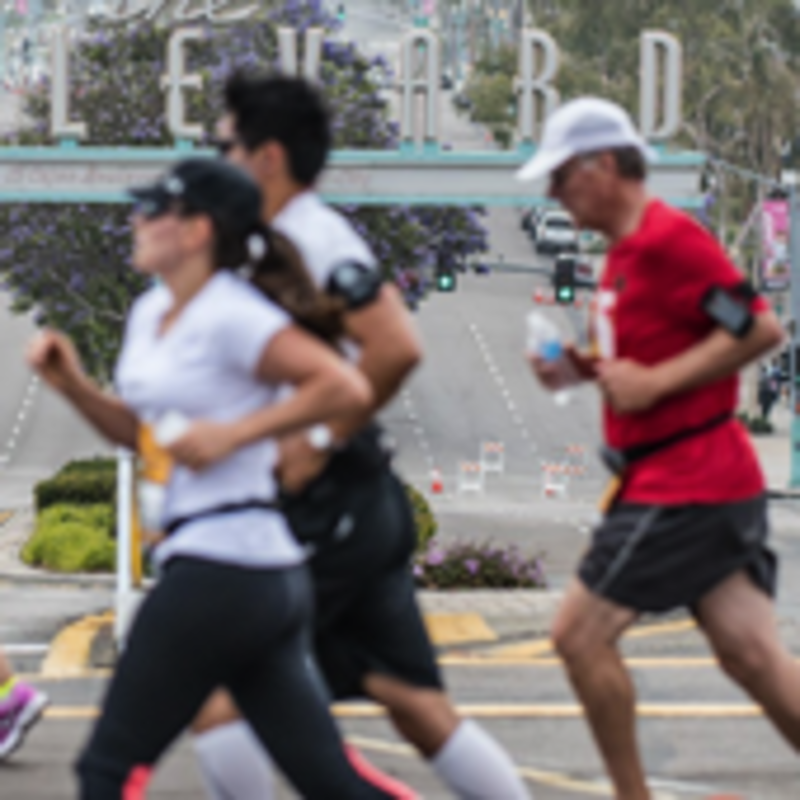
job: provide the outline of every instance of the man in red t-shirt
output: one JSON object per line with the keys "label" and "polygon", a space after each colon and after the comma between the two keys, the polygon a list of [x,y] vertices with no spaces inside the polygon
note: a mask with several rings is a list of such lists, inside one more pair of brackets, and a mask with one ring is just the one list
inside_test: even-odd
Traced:
{"label": "man in red t-shirt", "polygon": [[[766,544],[768,529],[763,476],[748,437],[734,416],[738,370],[781,343],[782,328],[764,300],[755,294],[710,235],[690,217],[648,196],[645,185],[649,150],[621,107],[593,97],[564,104],[546,123],[542,145],[517,176],[524,181],[550,177],[550,194],[572,213],[578,226],[596,230],[608,237],[610,248],[598,292],[593,329],[596,361],[568,351],[579,372],[596,379],[604,399],[605,459],[616,474],[616,490],[554,623],[553,640],[586,713],[620,800],[645,800],[649,796],[635,738],[633,686],[618,651],[618,639],[640,614],[687,606],[696,617],[725,671],[751,695],[795,748],[800,749],[800,670],[777,639],[773,601],[777,560]],[[562,387],[564,367],[533,358],[533,366],[541,381],[552,390]]]}

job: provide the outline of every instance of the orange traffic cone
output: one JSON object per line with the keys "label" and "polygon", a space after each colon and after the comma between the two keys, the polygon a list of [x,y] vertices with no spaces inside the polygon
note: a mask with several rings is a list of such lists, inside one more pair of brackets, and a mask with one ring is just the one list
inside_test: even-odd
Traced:
{"label": "orange traffic cone", "polygon": [[441,473],[438,469],[433,469],[431,472],[431,493],[436,494],[442,494],[444,490],[443,481]]}
{"label": "orange traffic cone", "polygon": [[540,288],[536,288],[534,294],[533,299],[536,304],[540,304],[543,303],[543,290]]}

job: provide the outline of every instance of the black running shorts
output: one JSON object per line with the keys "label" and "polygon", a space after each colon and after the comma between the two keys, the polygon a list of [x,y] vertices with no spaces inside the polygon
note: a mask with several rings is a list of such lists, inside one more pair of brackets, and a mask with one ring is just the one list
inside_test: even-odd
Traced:
{"label": "black running shorts", "polygon": [[680,607],[695,609],[699,601],[718,584],[738,571],[746,570],[755,585],[770,596],[774,596],[777,573],[777,558],[767,545],[768,525],[765,496],[740,502],[712,505],[665,506],[619,503],[613,507],[594,532],[593,540],[578,569],[578,576],[591,591],[620,605],[641,612],[663,612]]}
{"label": "black running shorts", "polygon": [[353,526],[346,538],[320,550],[309,562],[316,596],[315,653],[322,672],[335,698],[339,700],[364,696],[363,680],[366,675],[377,673],[389,675],[413,686],[441,690],[443,684],[433,648],[430,642],[416,598],[410,564],[416,545],[416,531],[412,513],[403,485],[390,469],[385,468],[348,488],[346,502],[352,513]]}

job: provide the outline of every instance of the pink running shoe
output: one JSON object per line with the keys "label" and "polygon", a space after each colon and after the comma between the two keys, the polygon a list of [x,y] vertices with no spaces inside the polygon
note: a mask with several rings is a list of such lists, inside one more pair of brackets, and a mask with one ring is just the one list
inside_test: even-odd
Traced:
{"label": "pink running shoe", "polygon": [[48,696],[27,684],[20,682],[13,687],[8,698],[0,704],[0,761],[4,760],[20,747],[28,730],[38,721],[49,702]]}

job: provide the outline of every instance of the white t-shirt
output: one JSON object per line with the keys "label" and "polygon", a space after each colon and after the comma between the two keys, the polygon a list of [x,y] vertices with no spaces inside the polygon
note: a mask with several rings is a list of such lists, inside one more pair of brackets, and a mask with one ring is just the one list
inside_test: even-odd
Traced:
{"label": "white t-shirt", "polygon": [[295,196],[272,221],[272,227],[288,238],[299,251],[306,265],[321,288],[325,289],[332,271],[344,262],[354,261],[370,268],[375,268],[375,258],[366,242],[353,228],[349,221],[321,200],[315,192],[308,191]]}
{"label": "white t-shirt", "polygon": [[[288,316],[249,284],[230,272],[222,271],[214,275],[184,309],[165,334],[159,335],[160,322],[173,303],[169,290],[159,285],[138,298],[131,311],[116,372],[116,383],[121,397],[144,423],[152,423],[172,410],[192,419],[231,421],[276,401],[276,387],[267,385],[254,375],[259,359],[270,340],[288,324]],[[250,510],[203,518],[186,523],[156,549],[156,560],[162,563],[176,555],[192,556],[257,568],[295,565],[304,558],[282,515],[267,509]],[[178,465],[174,466],[167,488],[164,523],[223,505],[257,499],[272,500],[277,490],[273,474],[278,449],[271,439],[246,446],[206,470],[195,472]]]}
{"label": "white t-shirt", "polygon": [[[309,190],[292,198],[272,221],[272,227],[290,240],[298,250],[306,266],[320,288],[326,290],[332,272],[345,262],[356,262],[371,269],[376,268],[376,260],[370,248],[345,217],[323,202],[315,192]],[[360,349],[352,339],[344,338],[341,343],[344,356],[353,363],[358,360]]]}

